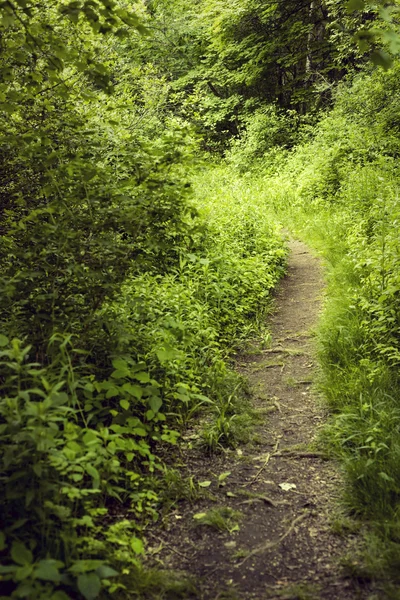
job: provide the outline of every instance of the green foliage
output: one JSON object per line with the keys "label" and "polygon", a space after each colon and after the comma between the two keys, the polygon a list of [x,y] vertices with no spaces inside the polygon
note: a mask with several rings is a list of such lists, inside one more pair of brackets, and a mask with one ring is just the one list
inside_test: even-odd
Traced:
{"label": "green foliage", "polygon": [[[92,406],[101,404],[104,385],[77,377],[72,366],[74,352],[67,340],[59,340],[58,362],[46,367],[28,360],[32,346],[24,347],[15,339],[10,343],[3,335],[0,359],[2,400],[0,404],[2,448],[1,459],[1,486],[3,517],[6,525],[3,531],[3,553],[8,551],[11,562],[6,562],[1,569],[2,580],[16,582],[15,594],[35,598],[50,597],[57,588],[61,598],[73,597],[77,586],[85,598],[97,597],[93,590],[100,589],[101,580],[118,575],[105,562],[110,549],[104,542],[93,543],[92,535],[97,529],[102,537],[109,538],[112,530],[96,524],[108,511],[105,505],[106,499],[129,500],[137,517],[144,512],[152,518],[157,497],[144,487],[142,473],[153,471],[158,462],[145,438],[148,432],[138,419],[128,418],[126,428],[116,424],[122,413],[108,408],[105,412],[115,418],[101,421]],[[90,557],[86,564],[80,556]],[[139,552],[135,545],[132,558]],[[118,555],[112,557],[114,564]]]}
{"label": "green foliage", "polygon": [[392,70],[365,73],[355,78],[352,84],[339,86],[334,109],[315,127],[313,137],[287,156],[279,174],[268,181],[275,208],[284,220],[310,240],[325,256],[329,270],[328,302],[319,335],[322,372],[320,384],[330,404],[333,415],[324,437],[331,451],[343,461],[348,484],[345,500],[350,511],[370,520],[378,546],[385,545],[391,550],[380,554],[365,552],[363,560],[371,577],[393,577],[399,557],[398,526],[400,479],[399,379],[398,374],[400,342],[399,270],[400,250],[398,233],[400,180],[396,162],[398,155],[398,105],[395,100],[400,86],[399,65],[395,64]]}
{"label": "green foliage", "polygon": [[[262,145],[274,143],[274,135],[262,135],[260,130],[265,115],[269,129],[271,115],[276,137],[282,138],[283,130],[277,131],[275,126],[281,115],[273,116],[267,106],[274,105],[287,109],[295,109],[303,116],[310,108],[317,109],[329,103],[333,84],[347,72],[354,70],[362,61],[366,51],[357,47],[354,36],[362,27],[365,20],[373,22],[376,18],[376,11],[369,9],[350,15],[343,0],[318,1],[310,3],[283,2],[266,4],[258,0],[228,2],[224,0],[202,0],[198,2],[189,2],[157,0],[151,3],[146,26],[155,33],[148,49],[141,50],[154,63],[159,66],[171,81],[170,101],[175,113],[190,120],[204,138],[204,145],[208,151],[225,151],[233,136],[240,138],[246,131],[253,113],[257,112],[258,131],[250,131],[250,138],[260,137],[256,150],[262,150]],[[284,145],[293,143],[292,132],[287,132]]]}
{"label": "green foliage", "polygon": [[227,531],[231,533],[239,530],[239,525],[238,523],[242,515],[239,511],[234,510],[229,507],[224,506],[218,508],[212,509],[206,512],[193,515],[193,517],[197,526],[207,526],[220,531]]}
{"label": "green foliage", "polygon": [[256,166],[265,171],[267,162],[273,167],[284,154],[285,150],[291,148],[299,141],[300,131],[300,115],[294,110],[283,110],[272,104],[257,109],[243,119],[244,133],[232,141],[230,151],[226,154],[227,161],[242,172],[249,170],[255,171]]}
{"label": "green foliage", "polygon": [[[6,525],[2,535],[0,579],[8,597],[53,598],[83,597],[89,600],[108,593],[126,594],[136,585],[143,551],[142,527],[157,516],[160,463],[157,447],[176,443],[180,429],[204,406],[219,406],[239,386],[224,360],[247,334],[258,329],[271,289],[283,270],[285,252],[273,227],[259,223],[251,211],[242,224],[238,203],[230,213],[232,227],[210,216],[215,198],[209,200],[208,216],[201,214],[204,190],[196,203],[189,201],[188,169],[197,146],[189,126],[167,111],[168,86],[155,67],[125,58],[142,45],[138,37],[110,36],[126,15],[121,5],[109,5],[118,16],[112,21],[107,6],[97,19],[87,5],[56,5],[39,12],[39,5],[11,7],[16,17],[3,22],[1,71],[5,78],[2,110],[9,115],[0,129],[2,219],[0,249],[2,307],[0,347],[0,434],[2,443],[0,488]],[[86,23],[89,13],[94,32],[103,31],[108,69],[90,61],[101,52],[102,43]],[[133,521],[114,521],[112,506],[127,504]],[[51,68],[63,41],[66,60]],[[5,75],[11,67],[15,72],[12,80]],[[40,57],[36,42],[41,35]],[[20,41],[24,57],[17,54]]]}
{"label": "green foliage", "polygon": [[[86,355],[72,346],[72,337],[54,334],[48,343],[47,364],[30,361],[33,345],[25,347],[16,338],[10,343],[5,335],[0,337],[2,364],[1,432],[3,444],[1,491],[5,499],[4,514],[12,525],[4,531],[6,542],[5,551],[11,552],[2,572],[3,581],[15,582],[9,589],[20,595],[26,589],[33,598],[53,593],[75,594],[77,589],[86,598],[96,598],[101,585],[123,590],[123,583],[114,584],[98,574],[96,570],[110,568],[104,561],[106,556],[114,567],[137,569],[142,546],[139,537],[131,537],[129,542],[114,533],[117,524],[108,529],[102,525],[109,502],[129,503],[138,523],[155,518],[156,495],[149,486],[149,476],[162,467],[153,451],[156,443],[175,443],[178,435],[169,425],[173,422],[180,428],[202,408],[213,405],[220,428],[217,444],[230,443],[232,434],[226,411],[241,384],[234,375],[230,376],[224,359],[250,332],[257,331],[266,308],[270,290],[283,271],[285,253],[273,226],[250,217],[254,207],[226,199],[227,204],[212,211],[214,198],[206,198],[201,194],[203,221],[197,237],[197,255],[187,250],[170,274],[162,275],[155,270],[128,278],[118,301],[103,307],[102,316],[114,320],[120,357],[113,360],[107,376],[100,378],[87,372]],[[29,567],[22,573],[13,552],[13,543],[29,550]],[[90,558],[90,565],[84,572],[78,571],[83,555]],[[47,582],[47,560],[55,577]],[[238,215],[249,217],[239,222]],[[232,412],[229,421],[237,418]]]}
{"label": "green foliage", "polygon": [[[259,330],[274,285],[284,269],[285,250],[274,226],[261,222],[250,202],[224,200],[224,207],[201,185],[220,176],[214,172],[197,177],[195,198],[190,183],[199,141],[186,119],[192,108],[170,81],[187,72],[187,60],[155,52],[165,35],[149,28],[158,21],[152,15],[157,7],[139,3],[130,9],[124,2],[42,3],[34,0],[3,3],[0,9],[0,203],[0,292],[2,299],[0,347],[0,403],[1,473],[0,480],[4,525],[0,535],[0,583],[4,597],[50,598],[54,600],[137,594],[165,597],[179,587],[176,582],[142,585],[143,526],[157,518],[161,500],[159,493],[164,466],[158,457],[160,447],[177,443],[181,429],[200,411],[211,407],[214,414],[239,393],[243,383],[229,370],[226,359],[250,333]],[[181,23],[168,19],[176,37],[182,34]],[[129,512],[129,521],[117,517],[122,507]],[[185,48],[191,32],[178,45]]]}

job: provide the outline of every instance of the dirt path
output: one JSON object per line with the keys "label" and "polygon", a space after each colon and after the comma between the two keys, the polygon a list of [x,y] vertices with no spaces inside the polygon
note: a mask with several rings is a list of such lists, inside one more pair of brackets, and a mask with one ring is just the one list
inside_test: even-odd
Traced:
{"label": "dirt path", "polygon": [[[195,576],[199,589],[199,597],[205,600],[229,599],[262,600],[269,598],[346,600],[366,597],[345,578],[337,562],[351,541],[332,533],[331,523],[336,497],[342,485],[337,469],[316,450],[313,442],[326,416],[310,389],[314,370],[312,329],[316,323],[321,307],[323,284],[319,260],[311,255],[304,244],[296,241],[292,242],[288,274],[280,286],[276,299],[276,311],[271,320],[273,346],[261,354],[238,357],[238,368],[249,378],[257,409],[266,413],[266,421],[257,431],[258,444],[244,446],[242,450],[211,458],[208,462],[195,464],[196,478],[212,481],[208,490],[214,497],[202,499],[190,508],[178,505],[165,522],[165,528],[158,537],[160,547],[157,558],[167,569],[177,569]],[[213,520],[216,514],[226,518],[221,521],[232,531],[220,531],[209,526],[195,526],[195,513],[208,513],[206,519]],[[217,477],[226,472],[230,473],[225,479]]]}

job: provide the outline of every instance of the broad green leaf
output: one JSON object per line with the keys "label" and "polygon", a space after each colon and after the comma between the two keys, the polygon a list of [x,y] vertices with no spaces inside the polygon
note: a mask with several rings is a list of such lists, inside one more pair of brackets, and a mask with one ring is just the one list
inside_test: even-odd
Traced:
{"label": "broad green leaf", "polygon": [[385,481],[389,482],[393,482],[395,480],[390,476],[388,475],[384,472],[379,472],[379,476]]}
{"label": "broad green leaf", "polygon": [[156,396],[152,396],[149,400],[149,404],[151,409],[154,413],[157,413],[161,407],[162,405],[162,400],[160,397]]}
{"label": "broad green leaf", "polygon": [[57,566],[56,561],[52,560],[41,560],[36,568],[35,567],[34,575],[36,578],[47,581],[60,582],[60,575],[59,570]]}
{"label": "broad green leaf", "polygon": [[8,345],[9,341],[7,337],[5,335],[1,334],[0,335],[0,347],[3,347]]}
{"label": "broad green leaf", "polygon": [[123,390],[127,392],[131,395],[140,400],[142,398],[143,394],[143,388],[138,385],[133,384],[129,382],[125,383],[122,387]]}
{"label": "broad green leaf", "polygon": [[352,12],[358,10],[363,10],[365,7],[365,0],[348,0],[346,4],[346,7],[349,12]]}
{"label": "broad green leaf", "polygon": [[147,431],[144,429],[140,427],[137,427],[133,428],[132,432],[137,435],[141,437],[146,437],[147,435]]}
{"label": "broad green leaf", "polygon": [[100,485],[100,475],[98,471],[93,465],[87,463],[86,468],[86,472],[92,477],[93,481],[93,487],[94,489],[98,489]]}
{"label": "broad green leaf", "polygon": [[101,579],[106,578],[114,577],[120,574],[117,571],[107,565],[102,565],[96,569],[96,573],[98,574]]}
{"label": "broad green leaf", "polygon": [[133,537],[131,540],[130,544],[132,549],[135,553],[136,554],[143,554],[144,552],[144,548],[143,543],[141,539],[136,537]]}
{"label": "broad green leaf", "polygon": [[120,400],[119,405],[125,410],[129,410],[130,406],[130,404],[128,400],[124,399],[122,400]]}
{"label": "broad green leaf", "polygon": [[93,430],[89,430],[83,435],[82,439],[83,443],[87,446],[92,446],[98,444],[99,444],[99,439],[95,432]]}
{"label": "broad green leaf", "polygon": [[199,482],[198,485],[203,488],[205,488],[209,487],[212,483],[212,481],[207,480],[205,481]]}
{"label": "broad green leaf", "polygon": [[[26,598],[28,599],[34,597],[35,591],[34,585],[30,583],[25,582],[21,582],[18,586],[18,597],[21,598]],[[53,596],[50,597],[49,600],[53,600]],[[70,600],[69,597],[68,600]]]}
{"label": "broad green leaf", "polygon": [[174,360],[180,357],[180,352],[174,348],[170,347],[172,348],[167,348],[159,350],[156,352],[158,360],[162,363],[172,360]]}
{"label": "broad green leaf", "polygon": [[13,542],[11,550],[11,556],[15,563],[22,565],[31,564],[33,561],[33,557],[32,553],[23,543],[19,542]]}
{"label": "broad green leaf", "polygon": [[145,414],[147,420],[150,421],[154,419],[155,415],[154,411],[152,410],[147,410]]}
{"label": "broad green leaf", "polygon": [[84,559],[82,560],[76,560],[73,564],[69,569],[70,573],[78,574],[91,572],[96,570],[104,563],[100,560],[92,559]]}
{"label": "broad green leaf", "polygon": [[116,387],[110,387],[107,392],[106,394],[106,398],[109,399],[116,397],[120,394],[120,390]]}
{"label": "broad green leaf", "polygon": [[22,581],[28,578],[32,573],[33,569],[33,565],[31,564],[24,564],[26,565],[20,567],[16,569],[15,574],[15,579],[18,581]]}
{"label": "broad green leaf", "polygon": [[71,600],[71,597],[69,596],[64,592],[60,590],[58,590],[52,594],[49,600]]}
{"label": "broad green leaf", "polygon": [[115,370],[128,370],[128,364],[125,359],[119,358],[118,359],[114,359],[112,362],[112,366],[113,366]]}
{"label": "broad green leaf", "polygon": [[221,473],[218,477],[218,482],[221,483],[225,481],[225,479],[231,475],[231,472],[223,472],[225,473]]}
{"label": "broad green leaf", "polygon": [[115,379],[123,379],[129,377],[131,373],[129,369],[123,369],[125,370],[120,369],[122,370],[116,370],[111,373],[111,377]]}
{"label": "broad green leaf", "polygon": [[133,374],[132,377],[136,379],[142,383],[149,383],[150,381],[150,377],[148,373],[146,372],[139,372]]}
{"label": "broad green leaf", "polygon": [[393,59],[388,53],[381,49],[376,49],[378,50],[373,51],[370,56],[371,60],[375,65],[380,66],[385,70],[387,70],[391,68],[393,64]]}
{"label": "broad green leaf", "polygon": [[86,600],[95,600],[98,596],[100,592],[101,588],[101,582],[100,578],[96,573],[92,572],[93,573],[84,573],[79,576],[77,582],[79,591],[80,591]]}

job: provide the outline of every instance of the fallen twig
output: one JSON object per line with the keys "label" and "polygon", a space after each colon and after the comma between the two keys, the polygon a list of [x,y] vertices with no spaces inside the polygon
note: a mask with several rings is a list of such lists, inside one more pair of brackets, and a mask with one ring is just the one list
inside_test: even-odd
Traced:
{"label": "fallen twig", "polygon": [[269,452],[266,456],[264,463],[262,466],[250,482],[249,482],[245,485],[248,486],[252,485],[256,482],[269,461],[271,456]]}
{"label": "fallen twig", "polygon": [[307,516],[309,511],[304,511],[303,513],[294,519],[290,526],[285,533],[280,536],[275,542],[268,542],[256,548],[249,553],[241,562],[236,564],[235,567],[239,567],[243,565],[247,560],[256,555],[264,552],[274,547],[279,545],[284,539],[290,535],[298,524]]}
{"label": "fallen twig", "polygon": [[303,458],[320,458],[326,460],[329,458],[322,452],[314,452],[292,451],[286,451],[288,452],[283,451],[272,453],[271,457],[280,457]]}
{"label": "fallen twig", "polygon": [[282,436],[278,437],[273,449],[273,455],[277,452],[280,442],[280,437]]}
{"label": "fallen twig", "polygon": [[284,500],[282,501],[275,501],[273,500],[269,497],[265,495],[259,494],[255,494],[247,500],[244,501],[239,504],[248,504],[257,501],[263,501],[268,504],[275,508],[276,508],[280,505],[287,504],[289,504],[289,502]]}
{"label": "fallen twig", "polygon": [[169,550],[188,561],[188,556],[179,551],[170,544],[164,540],[156,536],[152,535],[151,537],[155,540],[157,540],[160,544],[160,548],[159,546],[158,552],[162,550],[162,546]]}

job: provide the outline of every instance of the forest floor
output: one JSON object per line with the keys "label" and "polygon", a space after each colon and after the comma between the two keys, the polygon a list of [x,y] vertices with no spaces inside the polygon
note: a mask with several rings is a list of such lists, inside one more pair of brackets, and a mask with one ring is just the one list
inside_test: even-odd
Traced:
{"label": "forest floor", "polygon": [[368,598],[370,591],[348,578],[340,562],[345,554],[353,554],[358,544],[357,537],[350,534],[340,535],[333,526],[335,519],[340,521],[340,496],[344,485],[337,465],[326,458],[316,442],[316,438],[327,417],[326,410],[312,385],[316,370],[313,331],[322,307],[324,284],[321,263],[302,242],[291,241],[288,274],[281,283],[275,298],[275,309],[270,321],[273,342],[270,348],[256,353],[239,355],[236,360],[238,370],[249,379],[255,411],[264,416],[255,429],[252,442],[234,450],[206,457],[198,451],[191,450],[181,456],[182,468],[207,486],[204,495],[193,503],[183,501],[175,504],[162,521],[163,525],[150,531],[148,539],[153,562],[167,570],[183,572],[193,577],[198,592],[187,596],[204,600],[238,599],[243,600],[286,599],[311,600],[315,599],[344,600]]}

